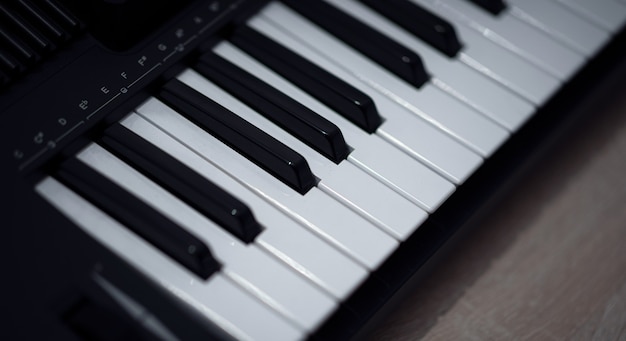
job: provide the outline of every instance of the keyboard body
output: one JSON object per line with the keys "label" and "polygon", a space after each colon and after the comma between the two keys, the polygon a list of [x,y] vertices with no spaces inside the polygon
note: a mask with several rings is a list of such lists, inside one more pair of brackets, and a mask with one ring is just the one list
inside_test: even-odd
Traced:
{"label": "keyboard body", "polygon": [[[0,93],[0,148],[2,232],[2,288],[5,315],[0,324],[0,338],[8,340],[35,339],[76,340],[84,338],[119,339],[124,337],[152,339],[227,339],[239,337],[224,330],[219,321],[212,321],[121,256],[89,235],[34,189],[65,160],[77,154],[108,126],[121,120],[143,103],[231,32],[266,6],[267,1],[232,0],[228,1],[189,1],[155,24],[153,30],[121,48],[105,44],[84,22],[74,35],[9,82]],[[533,156],[540,152],[556,134],[580,115],[594,114],[576,112],[579,106],[589,100],[602,100],[602,84],[624,63],[619,51],[624,43],[624,32],[617,30],[603,47],[585,62],[583,67],[560,85],[557,91],[537,107],[535,112],[465,180],[455,188],[454,192],[387,258],[313,330],[304,332],[301,337],[313,339],[346,339],[360,334],[393,297],[411,282],[445,243],[474,216],[488,213],[489,201],[506,194],[507,185],[532,164]],[[122,292],[125,298],[119,299],[114,293]]]}

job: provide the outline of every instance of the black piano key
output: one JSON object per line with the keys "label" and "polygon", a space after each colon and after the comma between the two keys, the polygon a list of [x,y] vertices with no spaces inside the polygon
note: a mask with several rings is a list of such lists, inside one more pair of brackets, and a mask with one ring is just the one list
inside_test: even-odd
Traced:
{"label": "black piano key", "polygon": [[507,6],[506,3],[502,0],[467,0],[477,5],[492,14],[497,15],[503,11]]}
{"label": "black piano key", "polygon": [[[57,43],[65,41],[70,38],[70,34],[64,29],[42,9],[33,5],[30,1],[24,0],[19,0],[18,2],[22,12],[29,16],[32,21],[44,34]],[[71,17],[68,17],[71,23],[73,21]],[[74,24],[78,25],[75,21]],[[57,9],[56,5],[54,5]]]}
{"label": "black piano key", "polygon": [[195,69],[204,76],[210,79],[218,85],[261,114],[337,164],[346,158],[349,153],[349,149],[339,128],[331,122],[259,79],[214,53],[206,53],[200,60]]}
{"label": "black piano key", "polygon": [[260,61],[291,82],[295,84],[337,112],[350,121],[369,133],[375,132],[382,122],[374,102],[369,96],[330,73],[252,28],[244,26],[234,32],[230,37],[231,42]]}
{"label": "black piano key", "polygon": [[331,5],[321,1],[282,0],[284,3],[307,18],[382,66],[402,79],[417,87],[421,87],[429,78],[421,59],[416,53]]}
{"label": "black piano key", "polygon": [[11,78],[7,75],[0,69],[0,89],[9,84]]}
{"label": "black piano key", "polygon": [[15,33],[19,31],[20,36],[26,41],[28,41],[30,46],[40,52],[50,51],[53,47],[50,41],[41,33],[31,25],[20,15],[15,11],[8,8],[7,6],[0,4],[0,18],[2,18],[5,23],[11,23],[15,29]]}
{"label": "black piano key", "polygon": [[388,0],[383,2],[378,0],[360,0],[360,1],[418,37],[439,51],[450,57],[454,57],[460,50],[462,46],[456,34],[454,27],[447,21],[416,4],[407,0]]}
{"label": "black piano key", "polygon": [[22,72],[26,67],[21,63],[15,58],[14,58],[10,52],[4,49],[0,45],[0,69],[4,70],[7,75],[13,77]]}
{"label": "black piano key", "polygon": [[[152,315],[146,312],[142,320],[137,313],[144,308],[125,292],[100,276],[96,271],[87,280],[80,283],[72,294],[61,305],[61,310],[58,315],[64,326],[77,335],[82,340],[114,341],[127,340],[145,341],[158,339],[150,329],[146,327],[144,320]],[[128,303],[140,309],[129,309]]]}
{"label": "black piano key", "polygon": [[228,110],[178,80],[173,80],[165,84],[158,97],[165,103],[226,144],[301,194],[305,194],[315,185],[316,181],[305,159],[293,150]]}
{"label": "black piano key", "polygon": [[242,202],[215,184],[194,171],[120,124],[115,124],[106,130],[98,143],[121,159],[166,189],[246,243],[251,243],[263,229],[254,217],[252,211]]}
{"label": "black piano key", "polygon": [[[74,34],[80,31],[82,27],[81,23],[72,13],[56,0],[44,0],[45,5],[47,10],[51,14],[55,21],[61,25],[72,34]],[[31,4],[29,0],[19,0],[24,6],[28,6],[32,8],[36,11],[36,7]]]}
{"label": "black piano key", "polygon": [[219,270],[221,266],[211,253],[208,247],[199,239],[154,209],[107,178],[75,158],[62,162],[55,176],[59,180],[112,217],[152,244],[203,279],[207,279],[210,275]]}
{"label": "black piano key", "polygon": [[11,50],[15,57],[20,59],[23,63],[31,64],[39,60],[40,56],[26,43],[21,39],[13,34],[7,28],[2,26],[0,22],[0,43],[5,46],[10,50]]}

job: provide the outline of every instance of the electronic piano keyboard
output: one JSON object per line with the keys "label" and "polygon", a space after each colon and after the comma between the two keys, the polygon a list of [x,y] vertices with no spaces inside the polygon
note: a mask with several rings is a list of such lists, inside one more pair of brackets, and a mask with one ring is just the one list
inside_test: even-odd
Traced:
{"label": "electronic piano keyboard", "polygon": [[3,0],[0,4],[0,132],[4,317],[0,323],[2,340],[119,340],[123,339],[192,340],[223,339],[253,340],[348,339],[364,335],[365,327],[442,246],[514,178],[555,133],[572,120],[578,103],[599,95],[595,89],[622,64],[626,0],[327,0],[321,1],[201,0]]}

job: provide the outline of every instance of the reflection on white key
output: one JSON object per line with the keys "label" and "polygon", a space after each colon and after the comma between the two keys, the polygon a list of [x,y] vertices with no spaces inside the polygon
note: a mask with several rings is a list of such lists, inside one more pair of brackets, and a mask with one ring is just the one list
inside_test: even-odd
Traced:
{"label": "reflection on white key", "polygon": [[458,25],[465,25],[479,32],[486,37],[515,52],[549,72],[560,79],[567,79],[585,62],[583,57],[535,28],[506,13],[495,17],[464,0],[411,0],[420,3],[428,1],[436,6],[437,13]]}
{"label": "reflection on white key", "polygon": [[596,52],[610,37],[608,33],[580,17],[556,2],[541,0],[508,0],[511,6],[510,13],[520,19],[540,29],[572,47],[585,56],[590,56]]}
{"label": "reflection on white key", "polygon": [[36,191],[83,230],[98,241],[190,307],[201,316],[215,324],[236,339],[247,340],[292,340],[304,338],[303,331],[289,323],[282,317],[225,277],[221,272],[214,274],[206,280],[202,280],[116,221],[52,178],[47,178],[36,186]]}
{"label": "reflection on white key", "polygon": [[256,218],[265,230],[253,241],[282,260],[304,276],[332,294],[339,300],[345,299],[369,274],[366,269],[321,239],[305,228],[289,218],[283,213],[256,195],[186,147],[136,114],[131,114],[120,123],[126,127],[163,150],[203,176],[212,181],[247,204],[252,210]]}
{"label": "reflection on white key", "polygon": [[286,34],[294,34],[295,38],[310,46],[350,71],[357,77],[362,79],[383,93],[460,141],[483,156],[490,155],[508,136],[506,130],[468,106],[428,83],[418,90],[388,72],[355,51],[324,31],[320,29],[298,14],[279,3],[274,2],[265,7],[260,13],[259,20],[266,20],[273,25],[280,27]]}
{"label": "reflection on white key", "polygon": [[216,258],[223,262],[222,272],[253,294],[307,331],[313,331],[336,307],[336,302],[325,293],[288,269],[285,265],[261,250],[254,244],[245,244],[165,190],[99,146],[92,144],[78,154],[77,158],[84,162],[148,204],[155,208],[182,227],[187,229],[210,247]]}
{"label": "reflection on white key", "polygon": [[[500,58],[491,60],[489,64],[482,64],[474,70],[461,62],[464,59],[449,58],[416,37],[364,5],[352,0],[326,0],[342,10],[348,14],[352,15],[405,46],[419,53],[427,69],[432,75],[432,81],[434,85],[438,85],[444,90],[450,89],[450,93],[456,95],[471,106],[492,119],[509,130],[514,130],[534,112],[535,108],[526,100],[512,92],[515,88],[508,89],[484,76],[486,75],[506,85],[520,84],[527,75],[521,73],[506,71],[523,67],[536,73],[540,71],[520,59],[510,58],[506,56],[496,56]],[[464,46],[462,54],[467,53],[472,44],[463,40]],[[488,54],[501,52],[494,46]],[[543,86],[544,77],[538,79],[537,83]],[[554,87],[559,83],[553,79]],[[533,88],[525,85],[524,89]]]}
{"label": "reflection on white key", "polygon": [[482,158],[427,121],[418,116],[413,114],[405,107],[371,87],[365,82],[326,58],[317,51],[302,43],[265,21],[253,19],[248,23],[252,27],[284,44],[288,44],[293,52],[297,53],[367,94],[371,97],[383,119],[382,123],[376,132],[380,136],[431,168],[455,184],[461,184],[482,162]]}
{"label": "reflection on white key", "polygon": [[260,169],[255,165],[153,97],[137,108],[137,113],[160,128],[248,188],[326,240],[370,269],[377,268],[398,245],[397,241],[354,212],[350,210],[314,187],[305,195],[301,195]]}
{"label": "reflection on white key", "polygon": [[616,32],[624,23],[626,19],[626,4],[617,2],[613,0],[596,0],[592,1],[586,0],[556,0],[589,20],[595,24],[611,33]]}

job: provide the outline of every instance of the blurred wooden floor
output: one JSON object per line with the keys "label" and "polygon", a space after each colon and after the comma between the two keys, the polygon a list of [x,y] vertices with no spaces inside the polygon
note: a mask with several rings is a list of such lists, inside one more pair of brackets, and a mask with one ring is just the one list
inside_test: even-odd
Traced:
{"label": "blurred wooden floor", "polygon": [[372,340],[626,340],[626,84],[622,79],[613,99],[598,107],[591,117],[573,129],[532,172],[526,176],[504,200],[498,203],[493,213],[446,256],[436,269],[370,336]]}

